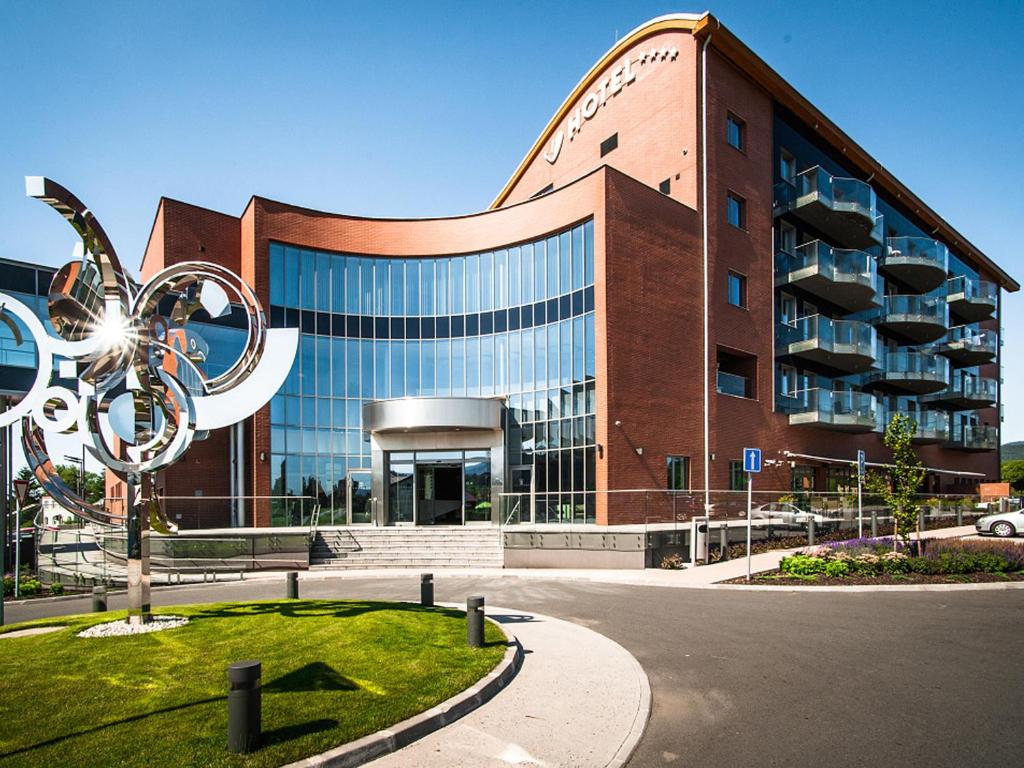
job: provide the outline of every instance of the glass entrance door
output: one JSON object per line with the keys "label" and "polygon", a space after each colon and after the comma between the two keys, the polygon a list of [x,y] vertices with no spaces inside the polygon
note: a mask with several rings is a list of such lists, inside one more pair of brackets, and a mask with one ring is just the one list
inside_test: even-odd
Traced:
{"label": "glass entrance door", "polygon": [[414,520],[415,471],[413,453],[395,454],[390,455],[388,475],[388,525],[412,524]]}
{"label": "glass entrance door", "polygon": [[461,461],[436,461],[422,462],[418,460],[415,467],[416,487],[416,522],[421,525],[459,525],[463,524],[462,505],[463,467]]}
{"label": "glass entrance door", "polygon": [[506,518],[505,522],[532,523],[532,517],[534,500],[533,475],[533,465],[517,465],[510,468],[510,493],[515,495],[504,496],[508,501],[507,508],[502,511],[502,515]]}
{"label": "glass entrance door", "polygon": [[370,469],[350,469],[347,474],[347,496],[349,516],[348,524],[368,524],[372,522],[372,504],[371,473]]}

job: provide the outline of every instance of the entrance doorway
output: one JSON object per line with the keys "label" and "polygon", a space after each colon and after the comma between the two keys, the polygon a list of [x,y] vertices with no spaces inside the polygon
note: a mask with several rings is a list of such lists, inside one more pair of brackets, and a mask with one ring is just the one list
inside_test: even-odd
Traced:
{"label": "entrance doorway", "polygon": [[367,469],[350,469],[347,473],[347,498],[348,524],[368,524],[372,522],[372,506],[371,471]]}
{"label": "entrance doorway", "polygon": [[489,450],[469,451],[437,451],[393,452],[387,453],[386,464],[387,524],[394,525],[414,523],[418,525],[460,525],[470,523],[490,523],[492,519],[491,488],[491,459]]}

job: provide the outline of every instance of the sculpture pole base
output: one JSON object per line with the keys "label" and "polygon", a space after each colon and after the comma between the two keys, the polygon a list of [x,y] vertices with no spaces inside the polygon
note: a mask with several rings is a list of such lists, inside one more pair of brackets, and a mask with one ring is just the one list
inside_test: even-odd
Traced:
{"label": "sculpture pole base", "polygon": [[140,474],[129,473],[127,485],[128,507],[127,540],[127,579],[129,624],[144,624],[151,620],[149,540],[144,507]]}

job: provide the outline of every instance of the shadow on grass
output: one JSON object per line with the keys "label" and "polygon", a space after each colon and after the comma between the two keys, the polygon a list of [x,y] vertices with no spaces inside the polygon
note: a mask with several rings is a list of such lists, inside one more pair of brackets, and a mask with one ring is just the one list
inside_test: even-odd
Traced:
{"label": "shadow on grass", "polygon": [[263,686],[263,690],[278,693],[324,691],[335,691],[339,690],[352,691],[361,688],[358,684],[338,672],[326,663],[317,661],[310,663],[294,671],[287,673]]}
{"label": "shadow on grass", "polygon": [[261,746],[271,746],[287,742],[300,737],[328,730],[338,726],[339,722],[333,719],[320,719],[282,727],[262,732]]}
{"label": "shadow on grass", "polygon": [[199,621],[205,619],[228,618],[239,618],[275,614],[291,618],[327,617],[348,618],[380,611],[399,611],[409,613],[430,613],[451,618],[463,617],[463,612],[447,608],[427,608],[410,603],[363,601],[315,600],[281,600],[277,601],[234,603],[227,603],[207,606],[190,615],[190,620]]}
{"label": "shadow on grass", "polygon": [[34,750],[56,745],[71,739],[96,733],[114,727],[142,720],[151,716],[182,710],[195,706],[221,701],[226,701],[226,696],[220,696],[189,702],[135,715],[114,721],[49,739],[4,753],[0,753],[0,757],[8,757],[26,753]]}

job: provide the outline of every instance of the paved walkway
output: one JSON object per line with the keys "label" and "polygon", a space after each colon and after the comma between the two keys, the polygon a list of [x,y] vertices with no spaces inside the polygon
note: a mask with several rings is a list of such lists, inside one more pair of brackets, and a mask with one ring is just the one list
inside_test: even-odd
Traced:
{"label": "paved walkway", "polygon": [[538,614],[488,606],[487,613],[517,636],[525,654],[522,667],[512,683],[486,704],[451,725],[389,755],[368,763],[376,768],[446,768],[456,765],[465,768],[506,768],[510,765],[603,767],[623,765],[640,739],[650,711],[650,690],[645,673],[631,654],[607,637],[573,623]]}

